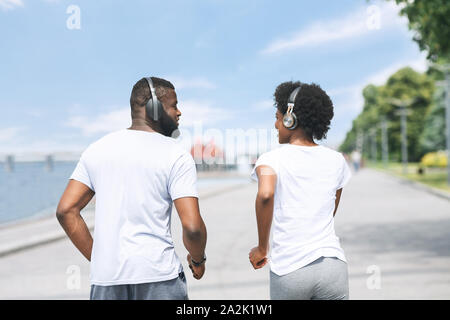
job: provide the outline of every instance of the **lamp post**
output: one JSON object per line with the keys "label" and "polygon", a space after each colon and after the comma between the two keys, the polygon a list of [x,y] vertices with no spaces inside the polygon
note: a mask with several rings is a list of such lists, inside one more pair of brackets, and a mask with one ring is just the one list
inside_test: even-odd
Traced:
{"label": "lamp post", "polygon": [[445,74],[445,79],[443,83],[445,94],[445,106],[446,112],[445,110],[446,134],[446,139],[447,161],[447,183],[450,187],[450,64],[442,65],[434,64],[433,67],[439,70]]}
{"label": "lamp post", "polygon": [[385,116],[383,116],[381,120],[382,146],[382,155],[383,165],[386,169],[388,165],[388,145],[387,126],[387,121]]}
{"label": "lamp post", "polygon": [[357,129],[356,146],[355,145],[356,149],[361,155],[363,152],[363,142],[364,138],[363,133],[361,129],[359,129],[358,131]]}
{"label": "lamp post", "polygon": [[389,99],[389,103],[399,108],[398,113],[401,117],[401,125],[402,147],[402,152],[403,174],[407,175],[408,169],[407,171],[408,162],[407,139],[407,117],[410,113],[410,110],[406,109],[409,107],[417,100],[415,99],[402,100],[398,99]]}
{"label": "lamp post", "polygon": [[445,91],[445,96],[446,116],[446,138],[447,160],[447,183],[450,187],[450,67],[448,66],[446,70],[445,77],[446,86]]}
{"label": "lamp post", "polygon": [[369,133],[371,141],[371,148],[370,153],[372,160],[376,162],[377,160],[377,153],[376,136],[376,128],[371,128],[369,131]]}

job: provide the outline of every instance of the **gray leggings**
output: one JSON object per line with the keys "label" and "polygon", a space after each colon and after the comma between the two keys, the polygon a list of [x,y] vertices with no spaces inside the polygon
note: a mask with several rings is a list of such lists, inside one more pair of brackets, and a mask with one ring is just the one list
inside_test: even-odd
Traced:
{"label": "gray leggings", "polygon": [[347,263],[334,257],[322,257],[297,270],[283,276],[279,276],[270,271],[270,296],[272,300],[347,300],[349,296]]}

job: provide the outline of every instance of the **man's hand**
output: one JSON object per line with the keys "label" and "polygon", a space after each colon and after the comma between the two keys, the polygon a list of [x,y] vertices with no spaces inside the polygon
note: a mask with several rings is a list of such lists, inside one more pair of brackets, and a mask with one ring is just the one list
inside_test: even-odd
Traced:
{"label": "man's hand", "polygon": [[[201,279],[205,271],[205,263],[198,267],[195,267],[192,262],[191,254],[195,257],[203,257],[204,255],[207,237],[206,227],[200,214],[198,198],[194,197],[183,197],[175,200],[174,203],[180,218],[183,229],[183,241],[186,248],[189,253],[187,257],[187,261],[195,279]],[[199,262],[201,260],[195,260]]]}
{"label": "man's hand", "polygon": [[263,267],[267,264],[268,260],[267,255],[267,250],[262,249],[259,247],[255,247],[250,251],[249,256],[249,258],[250,262],[254,268],[255,269],[259,269]]}
{"label": "man's hand", "polygon": [[193,274],[193,277],[198,280],[202,278],[205,271],[205,262],[199,266],[197,268],[192,262],[192,258],[190,254],[187,255],[187,260],[190,268]]}

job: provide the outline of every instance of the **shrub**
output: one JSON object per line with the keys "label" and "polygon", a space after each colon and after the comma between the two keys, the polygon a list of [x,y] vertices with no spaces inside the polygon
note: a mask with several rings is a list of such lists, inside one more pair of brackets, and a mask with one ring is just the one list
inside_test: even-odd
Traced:
{"label": "shrub", "polygon": [[421,164],[425,167],[436,167],[443,168],[447,166],[447,153],[444,151],[437,151],[435,152],[430,152],[424,155],[421,160]]}

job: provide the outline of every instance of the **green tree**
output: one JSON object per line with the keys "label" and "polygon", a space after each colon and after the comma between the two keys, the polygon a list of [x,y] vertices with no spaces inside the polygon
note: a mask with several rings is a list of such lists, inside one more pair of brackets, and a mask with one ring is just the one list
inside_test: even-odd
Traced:
{"label": "green tree", "polygon": [[[362,112],[358,116],[353,122],[351,130],[348,132],[346,137],[340,148],[341,151],[348,153],[356,148],[357,138],[359,133],[363,133],[367,138],[367,133],[370,128],[376,125],[376,121],[378,117],[378,108],[377,108],[379,96],[379,88],[373,85],[369,85],[363,89],[364,104]],[[367,148],[363,148],[363,152],[365,156],[369,156],[369,152]]]}
{"label": "green tree", "polygon": [[[443,90],[435,91],[434,82],[443,79],[443,73],[432,67],[424,74],[420,74],[409,68],[400,69],[390,77],[385,85],[378,87],[370,85],[363,90],[364,102],[363,110],[353,122],[352,128],[347,134],[345,139],[339,149],[344,152],[349,152],[355,148],[358,132],[364,132],[366,137],[363,152],[366,157],[370,154],[370,147],[367,147],[367,135],[370,129],[377,128],[382,117],[388,120],[388,141],[391,160],[401,160],[401,126],[397,108],[390,102],[393,98],[405,101],[414,98],[414,102],[409,108],[407,138],[408,136],[408,155],[410,161],[418,161],[427,152],[445,148],[445,124],[444,95]],[[415,32],[413,39],[418,43],[420,49],[428,53],[428,59],[439,64],[447,64],[450,60],[450,0],[388,0],[394,1],[402,7],[400,14],[407,17],[409,21],[409,28]],[[377,134],[377,146],[380,150],[380,136]],[[379,151],[378,157],[382,157]]]}
{"label": "green tree", "polygon": [[445,150],[446,146],[446,139],[444,134],[445,130],[445,106],[444,101],[445,93],[443,89],[440,88],[436,90],[434,97],[433,102],[425,118],[424,122],[424,129],[422,134],[419,140],[421,149],[425,153],[438,150]]}
{"label": "green tree", "polygon": [[391,160],[401,161],[401,130],[400,117],[398,114],[398,108],[392,104],[391,99],[408,100],[413,99],[414,101],[409,108],[410,114],[407,119],[408,123],[407,131],[408,145],[408,156],[411,161],[419,161],[424,152],[419,143],[419,139],[424,129],[425,121],[425,114],[427,114],[434,91],[434,81],[426,74],[419,73],[408,67],[398,70],[398,71],[390,76],[385,85],[381,86],[368,85],[363,89],[364,105],[362,111],[354,121],[352,128],[347,134],[346,138],[339,149],[344,152],[349,152],[355,148],[358,132],[363,132],[365,137],[363,152],[364,156],[369,157],[371,152],[370,144],[373,142],[368,138],[371,131],[376,131],[377,157],[381,160],[381,137],[380,126],[382,117],[387,120],[388,128],[388,136],[389,156]]}
{"label": "green tree", "polygon": [[393,0],[403,7],[399,14],[406,16],[409,21],[409,28],[415,32],[413,39],[417,42],[421,50],[426,51],[430,60],[435,61],[439,58],[450,61],[450,0]]}
{"label": "green tree", "polygon": [[399,153],[396,157],[400,158],[401,142],[401,131],[400,116],[397,114],[398,108],[391,104],[390,99],[411,100],[415,101],[408,108],[410,112],[407,119],[408,158],[412,161],[419,161],[424,152],[420,149],[419,139],[424,129],[425,123],[424,119],[430,106],[434,90],[434,81],[425,74],[419,73],[408,67],[399,70],[390,77],[387,82],[382,91],[382,101],[380,107],[387,116],[390,121],[389,126],[390,130],[389,141],[389,146],[392,151]]}

